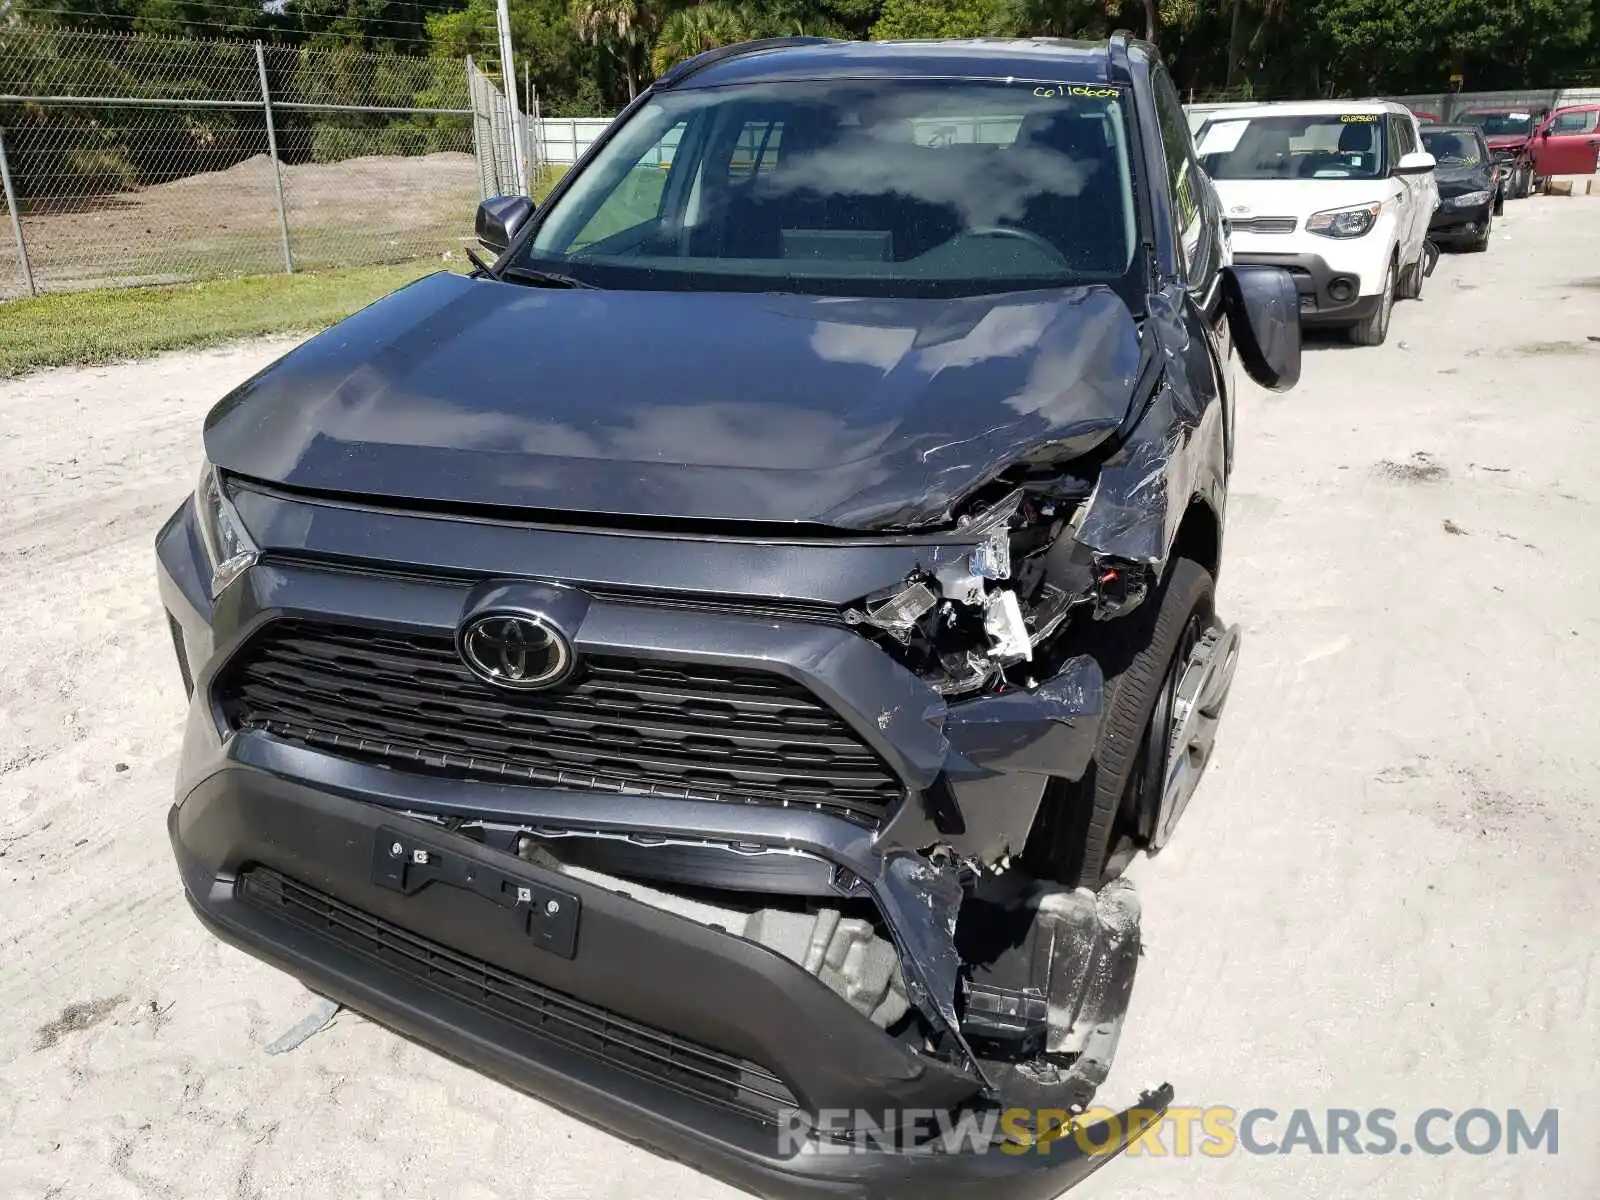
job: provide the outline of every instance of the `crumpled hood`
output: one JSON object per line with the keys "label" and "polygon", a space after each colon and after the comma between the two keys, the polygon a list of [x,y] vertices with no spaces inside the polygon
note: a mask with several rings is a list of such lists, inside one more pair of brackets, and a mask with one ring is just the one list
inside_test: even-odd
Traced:
{"label": "crumpled hood", "polygon": [[1465,165],[1440,166],[1435,169],[1435,178],[1441,197],[1446,198],[1484,189],[1490,186],[1492,176],[1490,163],[1483,163],[1469,166]]}
{"label": "crumpled hood", "polygon": [[1081,454],[1112,434],[1127,414],[1140,361],[1139,333],[1124,303],[1106,287],[1091,287],[950,300],[848,299],[786,295],[540,289],[440,273],[406,287],[296,349],[224,398],[207,419],[205,441],[211,462],[246,477],[314,491],[403,500],[661,518],[816,523],[861,530],[928,524],[947,518],[951,504],[1032,449],[1057,442],[1062,458]]}

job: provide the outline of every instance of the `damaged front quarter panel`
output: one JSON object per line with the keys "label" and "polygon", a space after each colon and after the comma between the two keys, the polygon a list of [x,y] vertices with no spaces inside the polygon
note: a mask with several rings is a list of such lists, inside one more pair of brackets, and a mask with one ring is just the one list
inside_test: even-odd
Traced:
{"label": "damaged front quarter panel", "polygon": [[1099,554],[1154,566],[1164,563],[1193,497],[1203,496],[1220,512],[1225,466],[1224,410],[1220,398],[1200,395],[1191,381],[1190,358],[1205,351],[1192,343],[1177,302],[1165,292],[1152,295],[1144,331],[1162,364],[1160,382],[1143,411],[1130,414],[1131,427],[1113,454],[1103,464],[1077,530],[1076,541]]}

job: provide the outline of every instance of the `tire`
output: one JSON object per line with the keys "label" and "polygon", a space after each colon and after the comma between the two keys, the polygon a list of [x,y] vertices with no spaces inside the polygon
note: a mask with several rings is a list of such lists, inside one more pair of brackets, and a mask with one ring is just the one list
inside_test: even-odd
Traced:
{"label": "tire", "polygon": [[1190,559],[1174,559],[1165,581],[1133,614],[1092,628],[1089,641],[1075,649],[1094,655],[1104,673],[1105,714],[1088,769],[1080,781],[1052,781],[1022,860],[1032,873],[1070,887],[1098,888],[1120,875],[1123,862],[1112,861],[1119,837],[1136,834],[1139,814],[1134,810],[1147,747],[1152,740],[1152,718],[1158,709],[1170,713],[1168,692],[1181,672],[1180,655],[1185,656],[1213,616],[1215,587],[1210,573]]}
{"label": "tire", "polygon": [[1528,197],[1532,188],[1531,169],[1523,167],[1517,170],[1513,176],[1512,199],[1524,199]]}
{"label": "tire", "polygon": [[1482,232],[1469,243],[1469,250],[1476,253],[1488,251],[1492,232],[1493,212],[1486,216]]}
{"label": "tire", "polygon": [[1504,214],[1505,194],[1504,184],[1496,192],[1494,197],[1492,211],[1492,216],[1500,216]]}
{"label": "tire", "polygon": [[1386,339],[1396,292],[1395,264],[1391,262],[1386,273],[1384,289],[1377,306],[1371,315],[1351,326],[1348,333],[1353,344],[1364,346],[1377,346],[1383,344]]}
{"label": "tire", "polygon": [[1421,298],[1425,279],[1424,268],[1425,250],[1415,263],[1402,269],[1397,282],[1396,299],[1416,300]]}

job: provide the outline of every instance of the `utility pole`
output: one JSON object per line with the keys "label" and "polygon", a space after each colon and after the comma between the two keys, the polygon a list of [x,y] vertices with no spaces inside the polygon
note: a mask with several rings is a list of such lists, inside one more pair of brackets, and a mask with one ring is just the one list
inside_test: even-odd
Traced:
{"label": "utility pole", "polygon": [[524,195],[531,195],[526,158],[526,132],[519,110],[507,0],[497,0],[497,19],[500,47],[503,93],[508,106],[513,142],[513,158],[516,181],[519,192]]}

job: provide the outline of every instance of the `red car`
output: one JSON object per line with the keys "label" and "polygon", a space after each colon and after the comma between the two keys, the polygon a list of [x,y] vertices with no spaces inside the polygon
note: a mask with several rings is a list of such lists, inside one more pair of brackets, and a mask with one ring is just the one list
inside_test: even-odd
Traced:
{"label": "red car", "polygon": [[1478,126],[1483,133],[1491,152],[1507,179],[1504,195],[1509,199],[1525,198],[1533,188],[1535,173],[1531,142],[1545,114],[1526,107],[1471,108],[1457,116],[1458,123]]}
{"label": "red car", "polygon": [[1438,124],[1442,121],[1438,115],[1425,111],[1412,109],[1412,112],[1419,124]]}
{"label": "red car", "polygon": [[1531,141],[1531,152],[1536,180],[1542,180],[1559,175],[1582,175],[1595,173],[1600,155],[1600,102],[1558,108],[1541,124]]}

